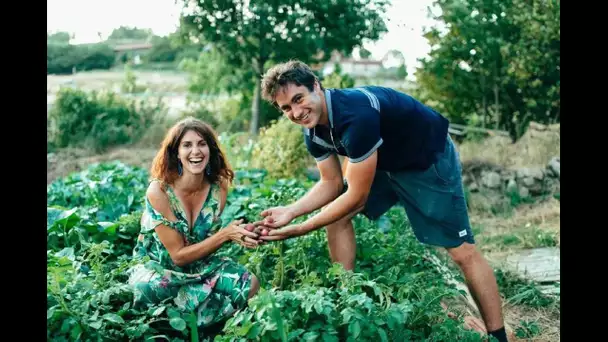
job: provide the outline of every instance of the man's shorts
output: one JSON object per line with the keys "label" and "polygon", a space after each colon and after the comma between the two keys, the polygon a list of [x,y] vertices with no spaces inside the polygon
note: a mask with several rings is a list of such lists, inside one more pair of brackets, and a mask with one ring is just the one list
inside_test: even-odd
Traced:
{"label": "man's shorts", "polygon": [[419,241],[426,244],[448,248],[457,247],[464,242],[475,243],[474,238],[470,225],[461,177],[462,171],[459,155],[453,142],[448,135],[444,152],[437,155],[437,161],[425,171],[415,171],[389,172],[377,170],[366,205],[362,213],[370,219],[375,220],[385,213],[393,206],[398,203],[402,205],[411,224],[415,235]]}

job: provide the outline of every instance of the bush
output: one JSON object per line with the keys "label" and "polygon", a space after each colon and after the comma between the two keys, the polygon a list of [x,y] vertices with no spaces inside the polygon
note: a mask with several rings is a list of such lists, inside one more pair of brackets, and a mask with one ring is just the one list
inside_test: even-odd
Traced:
{"label": "bush", "polygon": [[283,116],[266,128],[262,128],[260,132],[259,139],[254,148],[252,154],[252,167],[257,168],[266,169],[270,177],[275,178],[295,178],[305,175],[306,167],[313,162],[313,160],[306,148],[301,127],[291,122]]}
{"label": "bush", "polygon": [[355,81],[350,75],[342,73],[341,68],[338,66],[335,71],[328,75],[323,78],[322,83],[325,88],[334,88],[338,89],[347,88],[351,88],[355,86]]}
{"label": "bush", "polygon": [[47,43],[47,74],[71,74],[74,70],[83,71],[101,69],[107,70],[111,68],[115,62],[116,56],[111,47],[105,44],[75,45],[52,43]]}
{"label": "bush", "polygon": [[89,93],[78,89],[63,88],[58,92],[56,101],[49,115],[49,124],[48,141],[50,145],[58,148],[71,146],[76,147],[89,147],[98,152],[102,151],[112,146],[135,142],[160,116],[163,111],[161,103],[155,103],[129,101],[121,98],[112,92],[102,93],[93,92]]}

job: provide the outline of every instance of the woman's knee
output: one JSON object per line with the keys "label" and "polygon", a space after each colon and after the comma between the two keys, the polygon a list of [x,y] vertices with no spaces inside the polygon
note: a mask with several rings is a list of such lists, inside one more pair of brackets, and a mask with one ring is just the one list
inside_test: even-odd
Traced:
{"label": "woman's knee", "polygon": [[251,274],[251,281],[249,294],[248,299],[251,298],[256,295],[260,288],[260,286],[258,278],[253,274]]}

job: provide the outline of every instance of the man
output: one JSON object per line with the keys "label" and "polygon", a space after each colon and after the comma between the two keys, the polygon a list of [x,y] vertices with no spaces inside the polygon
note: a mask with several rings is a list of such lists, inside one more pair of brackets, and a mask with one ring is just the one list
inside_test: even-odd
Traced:
{"label": "man", "polygon": [[[260,213],[264,218],[262,224],[271,228],[268,236],[259,238],[270,241],[279,240],[302,235],[325,226],[331,258],[351,271],[354,267],[355,239],[351,218],[359,212],[371,219],[376,219],[398,202],[403,205],[417,239],[426,244],[444,247],[462,271],[482,314],[487,330],[500,341],[506,341],[500,298],[494,272],[476,248],[469,221],[462,183],[459,156],[448,134],[448,120],[432,109],[403,93],[385,87],[366,87],[355,89],[324,89],[318,79],[307,65],[296,60],[273,66],[262,79],[262,97],[278,108],[293,122],[302,126],[307,149],[315,157],[320,173],[320,180],[306,195],[288,206],[271,208]],[[301,224],[287,225],[295,218],[323,207],[322,211]],[[349,159],[343,175],[337,155],[345,156]]]}

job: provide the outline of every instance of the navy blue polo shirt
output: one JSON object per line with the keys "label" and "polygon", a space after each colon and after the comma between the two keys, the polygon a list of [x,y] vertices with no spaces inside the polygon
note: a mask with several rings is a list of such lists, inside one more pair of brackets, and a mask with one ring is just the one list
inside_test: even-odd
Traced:
{"label": "navy blue polo shirt", "polygon": [[317,161],[321,161],[333,154],[337,154],[348,157],[351,163],[361,162],[370,156],[374,151],[378,151],[377,169],[387,171],[424,170],[436,161],[436,154],[444,150],[448,132],[449,121],[434,110],[406,94],[389,88],[376,86],[367,86],[359,88],[337,89],[326,89],[325,93],[328,115],[329,127],[320,124],[311,129],[304,128],[306,146],[309,152]]}

